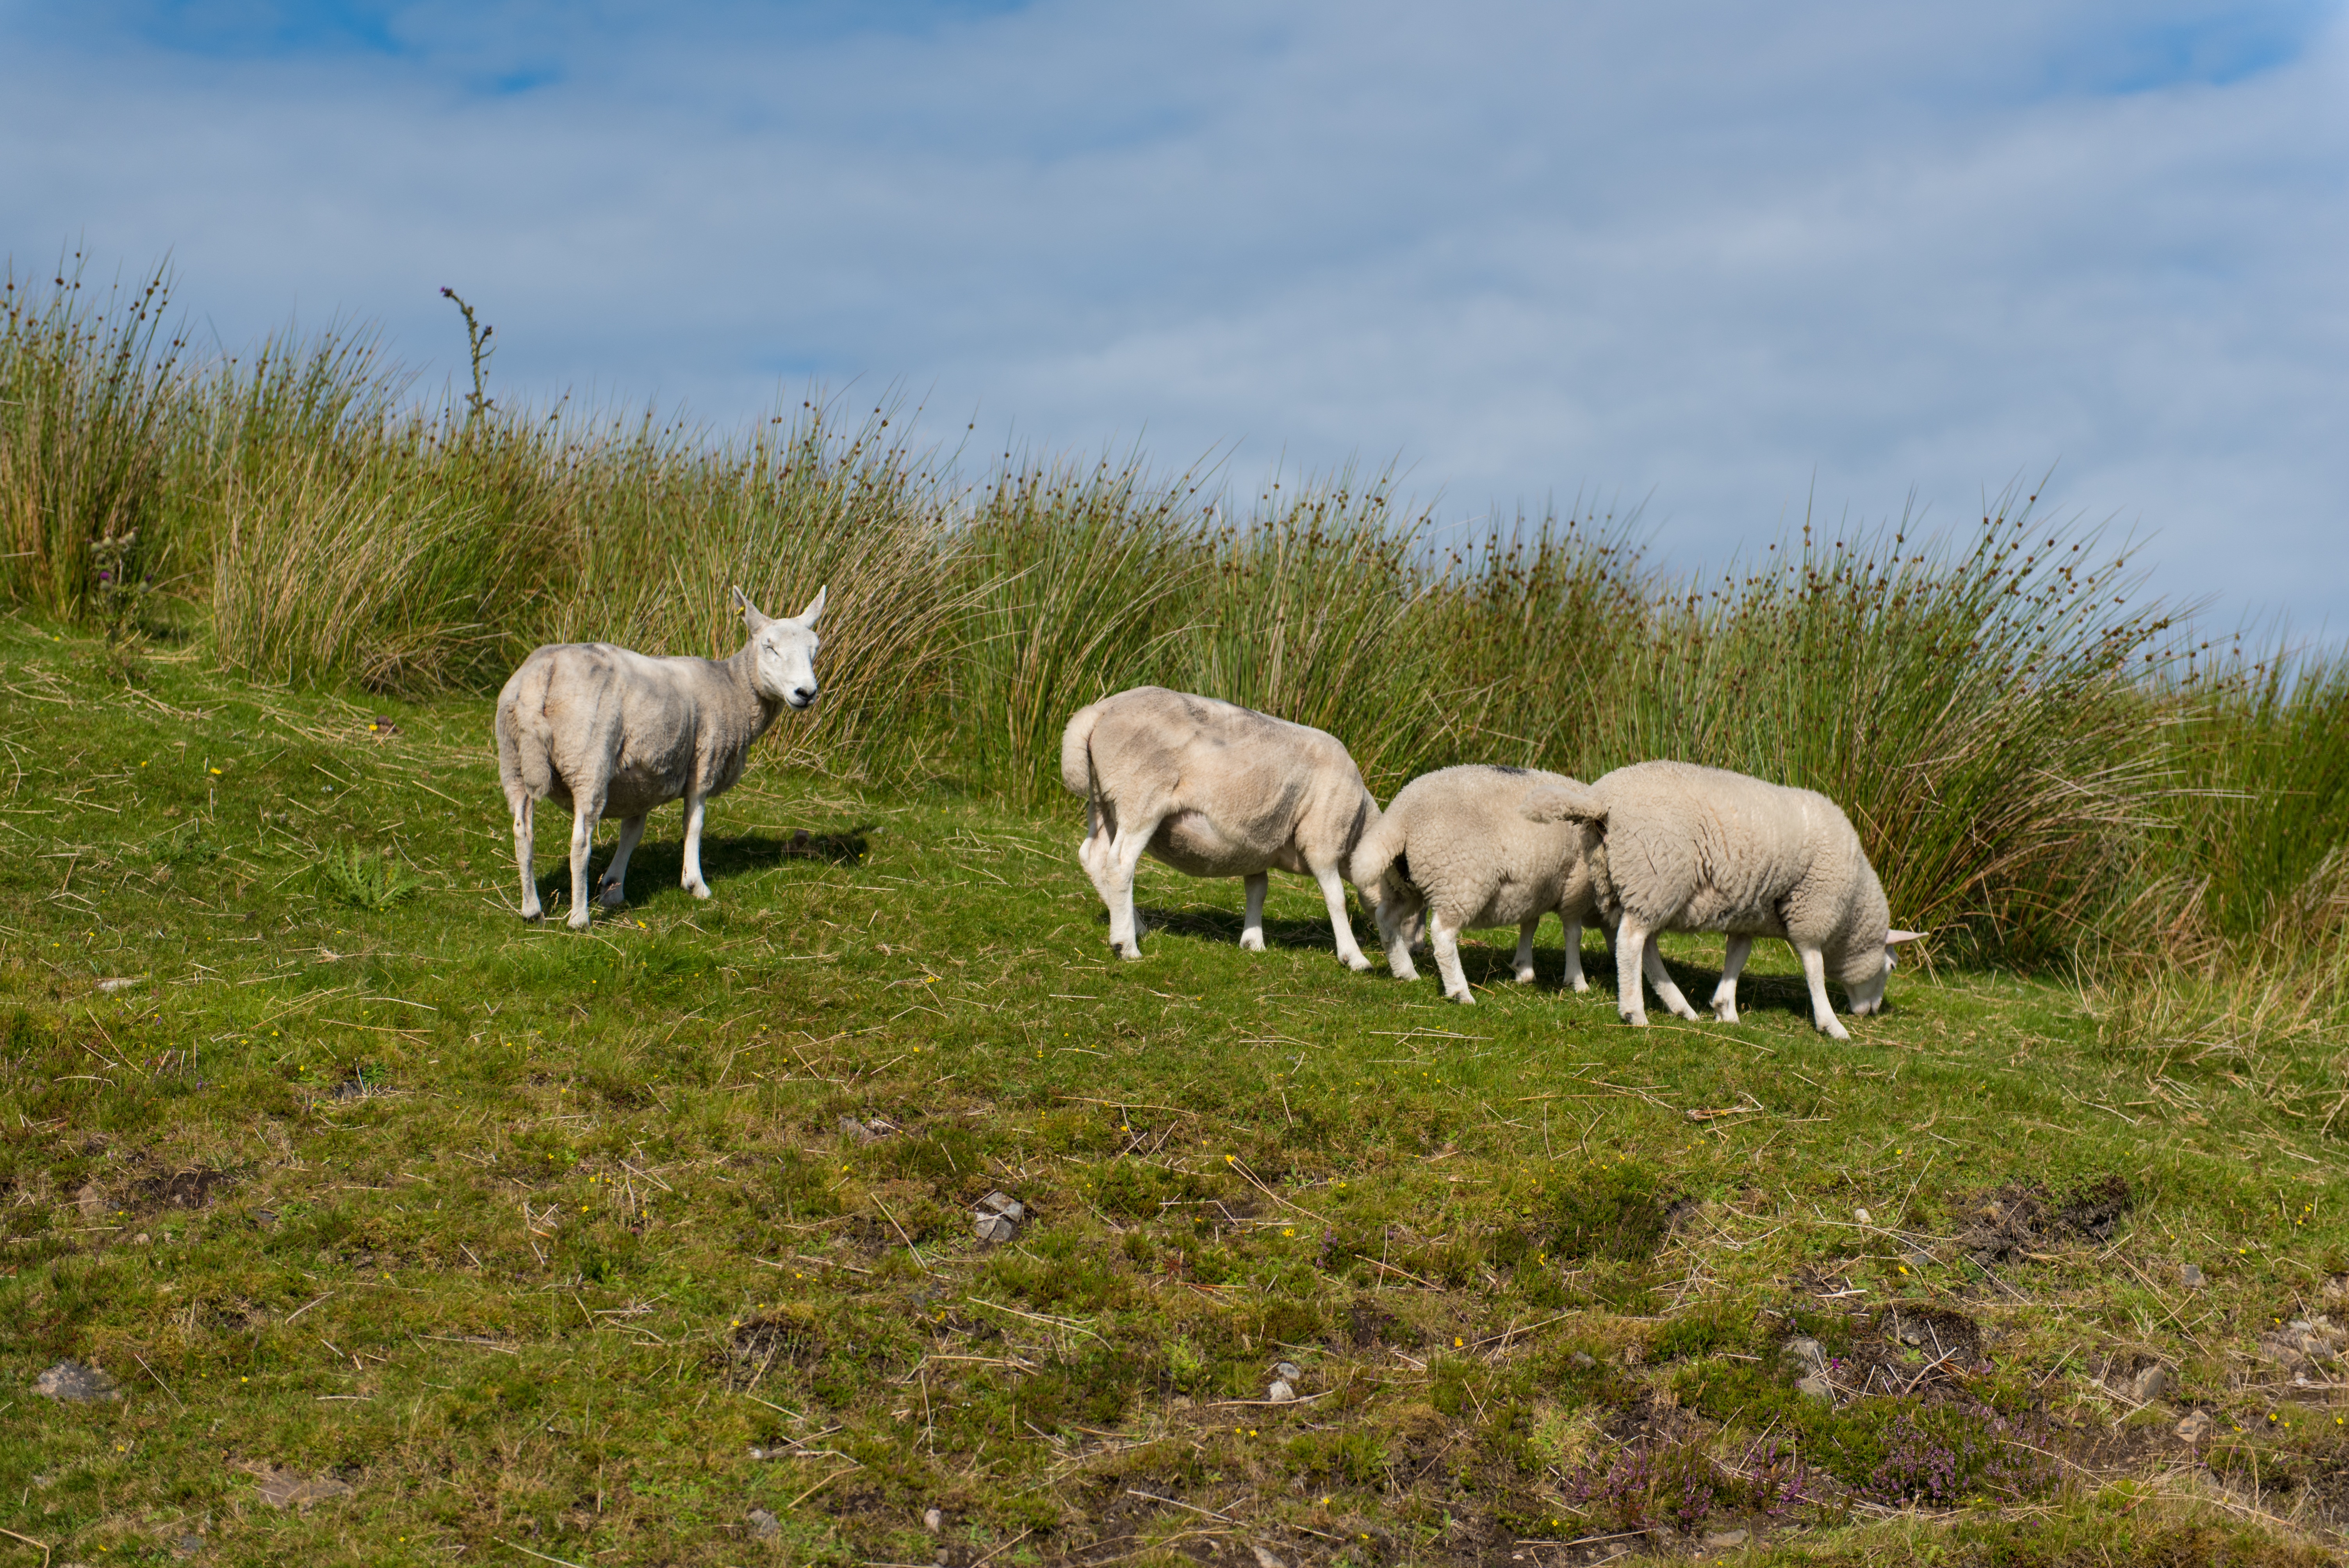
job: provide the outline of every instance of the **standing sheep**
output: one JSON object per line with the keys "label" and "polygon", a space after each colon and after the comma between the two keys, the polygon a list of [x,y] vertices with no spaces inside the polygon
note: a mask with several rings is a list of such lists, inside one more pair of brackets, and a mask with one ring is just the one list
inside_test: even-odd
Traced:
{"label": "standing sheep", "polygon": [[[1132,895],[1135,872],[1143,852],[1193,877],[1244,877],[1247,904],[1241,944],[1247,952],[1263,950],[1262,911],[1272,867],[1312,876],[1322,890],[1340,960],[1356,972],[1371,966],[1353,936],[1345,899],[1343,871],[1366,830],[1381,815],[1343,744],[1324,732],[1211,698],[1145,686],[1115,695],[1078,710],[1063,731],[1061,774],[1066,788],[1088,799],[1088,831],[1078,856],[1109,910],[1111,944],[1125,959],[1139,958],[1139,923]],[[1377,909],[1377,892],[1363,887],[1364,901]]]}
{"label": "standing sheep", "polygon": [[1377,917],[1392,971],[1401,980],[1417,977],[1409,952],[1425,925],[1446,996],[1465,1005],[1473,1000],[1456,950],[1459,932],[1515,924],[1520,933],[1513,971],[1520,984],[1534,980],[1533,941],[1543,915],[1555,910],[1564,923],[1566,980],[1578,992],[1588,990],[1580,957],[1581,930],[1597,913],[1584,854],[1598,832],[1582,820],[1529,820],[1523,809],[1530,797],[1547,789],[1582,786],[1562,775],[1514,767],[1463,765],[1420,776],[1400,790],[1354,853],[1351,875],[1359,886],[1381,886]]}
{"label": "standing sheep", "polygon": [[769,618],[737,589],[732,593],[750,635],[743,647],[725,662],[694,657],[654,657],[604,643],[545,645],[532,653],[502,689],[494,716],[501,778],[512,810],[525,919],[542,918],[533,869],[533,805],[550,798],[571,809],[572,929],[585,929],[591,921],[586,868],[595,824],[606,813],[623,818],[621,834],[599,890],[607,908],[623,904],[625,871],[652,807],[683,797],[686,815],[681,884],[700,900],[712,896],[701,872],[699,851],[706,801],[740,779],[750,748],[785,706],[803,710],[819,692],[812,662],[820,645],[814,628],[826,599],[823,589],[796,618]]}
{"label": "standing sheep", "polygon": [[1785,938],[1801,959],[1817,1027],[1837,1040],[1849,1037],[1833,1012],[1825,981],[1830,961],[1857,1016],[1878,1010],[1893,962],[1892,946],[1920,934],[1889,929],[1887,897],[1845,813],[1823,795],[1687,763],[1657,760],[1616,769],[1588,786],[1555,786],[1528,799],[1524,810],[1535,821],[1577,821],[1597,830],[1588,863],[1599,911],[1615,919],[1619,1014],[1627,1023],[1645,1026],[1641,971],[1668,1009],[1685,1019],[1697,1016],[1663,967],[1653,939],[1660,931],[1720,931],[1729,934],[1723,975],[1710,1004],[1722,1022],[1736,1022],[1736,982],[1756,935]]}

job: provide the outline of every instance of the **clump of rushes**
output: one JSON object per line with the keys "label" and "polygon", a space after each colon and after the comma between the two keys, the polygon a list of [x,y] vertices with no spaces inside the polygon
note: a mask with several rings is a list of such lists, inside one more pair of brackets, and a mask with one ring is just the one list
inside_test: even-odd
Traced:
{"label": "clump of rushes", "polygon": [[[1904,521],[1832,535],[1806,525],[1713,573],[1678,577],[1642,559],[1629,518],[1579,506],[1456,531],[1397,491],[1392,473],[1281,474],[1243,495],[1213,465],[1158,471],[1140,454],[1068,460],[1009,450],[981,470],[911,436],[916,412],[887,399],[856,409],[812,395],[737,431],[491,397],[491,332],[464,299],[471,389],[423,403],[370,337],[326,332],[196,359],[166,325],[163,277],[101,298],[82,287],[78,258],[45,280],[7,275],[0,294],[0,600],[127,628],[150,577],[199,602],[218,662],[272,682],[486,695],[538,644],[598,638],[670,653],[732,648],[725,587],[794,603],[830,583],[823,702],[775,734],[793,763],[853,782],[988,793],[1022,809],[1060,809],[1057,733],[1070,710],[1108,692],[1147,682],[1215,693],[1340,734],[1381,796],[1421,771],[1470,759],[1537,765],[1591,778],[1630,759],[1680,757],[1824,790],[1846,805],[1904,923],[1934,932],[1928,960],[2081,966],[2129,996],[2288,965],[2292,992],[2349,1006],[2339,934],[2349,898],[2349,660],[2272,645],[2206,647],[2143,592],[2128,551],[2078,525],[2046,521],[2027,486],[1930,539]],[[2231,993],[2192,1005],[2270,1020],[2284,1015]]]}
{"label": "clump of rushes", "polygon": [[420,884],[403,872],[388,852],[371,854],[354,844],[327,849],[314,867],[318,883],[325,895],[354,907],[370,911],[385,911],[415,892]]}

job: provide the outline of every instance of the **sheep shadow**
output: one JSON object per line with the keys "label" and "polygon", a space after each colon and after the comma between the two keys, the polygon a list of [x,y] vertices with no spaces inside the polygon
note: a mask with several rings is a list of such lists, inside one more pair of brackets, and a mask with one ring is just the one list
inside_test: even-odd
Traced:
{"label": "sheep shadow", "polygon": [[[788,833],[760,831],[729,834],[705,833],[700,848],[703,876],[715,891],[721,883],[794,861],[812,861],[841,866],[854,866],[867,854],[872,823],[840,830],[817,832],[803,829]],[[645,903],[657,892],[682,894],[683,845],[681,836],[656,840],[649,832],[631,857],[626,876],[630,904]],[[567,901],[572,882],[566,859],[536,878],[542,903],[552,912],[557,903]],[[611,861],[611,845],[599,844],[589,861],[589,883],[592,891]]]}
{"label": "sheep shadow", "polygon": [[[1154,934],[1182,935],[1237,946],[1244,925],[1243,912],[1195,906],[1174,909],[1137,903],[1136,912],[1143,923],[1144,937]],[[1326,916],[1309,918],[1277,918],[1267,914],[1262,926],[1268,949],[1332,950],[1332,930]],[[1366,951],[1378,944],[1374,927],[1365,937],[1361,922],[1355,923],[1356,939],[1366,944]],[[1096,923],[1106,928],[1109,917],[1105,909],[1097,913]]]}

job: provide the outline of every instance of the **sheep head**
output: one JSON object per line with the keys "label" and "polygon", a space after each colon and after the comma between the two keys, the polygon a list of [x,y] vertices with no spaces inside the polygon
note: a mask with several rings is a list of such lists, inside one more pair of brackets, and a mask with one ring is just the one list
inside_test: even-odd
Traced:
{"label": "sheep head", "polygon": [[1882,948],[1874,954],[1875,962],[1870,965],[1868,954],[1859,954],[1858,965],[1863,978],[1854,979],[1848,966],[1844,973],[1851,1013],[1856,1016],[1865,1016],[1879,1011],[1889,975],[1897,965],[1894,950],[1899,944],[1918,940],[1926,934],[1895,929],[1887,932]]}
{"label": "sheep head", "polygon": [[796,617],[769,618],[737,587],[732,592],[750,634],[753,686],[762,699],[802,710],[814,701],[820,691],[812,663],[821,645],[814,627],[824,605],[826,594],[823,588]]}

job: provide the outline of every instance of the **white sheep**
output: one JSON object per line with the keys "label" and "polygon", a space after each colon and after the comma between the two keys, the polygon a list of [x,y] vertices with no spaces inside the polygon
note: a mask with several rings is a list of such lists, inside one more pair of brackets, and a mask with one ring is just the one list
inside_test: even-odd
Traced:
{"label": "white sheep", "polygon": [[823,589],[796,618],[767,618],[736,588],[733,595],[750,635],[730,660],[649,656],[608,644],[551,645],[534,650],[506,683],[497,703],[495,723],[502,782],[512,810],[525,919],[543,916],[533,870],[533,808],[538,800],[553,799],[574,812],[570,852],[574,900],[567,924],[584,930],[590,923],[587,866],[595,824],[606,813],[623,818],[620,837],[599,889],[607,908],[623,904],[626,867],[653,807],[682,797],[686,812],[682,885],[701,900],[712,896],[701,872],[699,851],[707,799],[734,785],[745,768],[749,748],[785,706],[805,709],[819,695],[812,662],[820,645],[814,628],[826,599]]}
{"label": "white sheep", "polygon": [[[1262,913],[1270,868],[1310,875],[1322,889],[1340,960],[1357,972],[1370,967],[1354,937],[1345,899],[1344,869],[1367,828],[1380,820],[1379,809],[1343,745],[1327,733],[1215,699],[1146,686],[1115,695],[1078,710],[1063,731],[1061,776],[1069,790],[1087,797],[1089,826],[1078,854],[1109,911],[1111,944],[1123,958],[1138,959],[1140,927],[1132,895],[1135,872],[1143,852],[1192,876],[1245,878],[1247,905],[1241,944],[1247,951],[1263,950]],[[1365,902],[1376,909],[1376,889],[1363,889]]]}
{"label": "white sheep", "polygon": [[1446,996],[1465,1005],[1473,1000],[1457,953],[1460,931],[1515,925],[1519,932],[1513,973],[1521,984],[1534,980],[1533,940],[1543,915],[1555,911],[1564,923],[1566,981],[1578,992],[1588,990],[1580,953],[1581,930],[1597,913],[1583,852],[1597,831],[1580,820],[1529,820],[1522,808],[1536,792],[1577,782],[1561,775],[1515,767],[1471,765],[1445,769],[1413,779],[1398,792],[1356,851],[1350,870],[1357,884],[1381,886],[1377,917],[1391,968],[1399,979],[1417,978],[1409,953],[1426,927]]}
{"label": "white sheep", "polygon": [[1756,936],[1783,937],[1801,958],[1817,1028],[1837,1039],[1849,1038],[1833,1011],[1825,981],[1830,961],[1857,1016],[1878,1010],[1893,962],[1892,947],[1920,934],[1889,929],[1888,902],[1856,832],[1840,809],[1817,792],[1778,786],[1733,772],[1673,761],[1653,761],[1618,769],[1591,784],[1550,786],[1526,800],[1526,814],[1535,821],[1581,821],[1598,831],[1587,859],[1599,909],[1615,921],[1619,1011],[1628,1024],[1645,1026],[1641,973],[1671,1011],[1686,1019],[1697,1016],[1663,966],[1653,938],[1661,931],[1721,931],[1729,935],[1722,975],[1710,1005],[1722,1022],[1736,1022],[1736,982]]}

